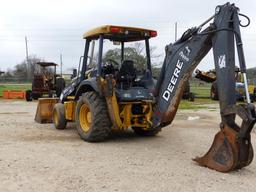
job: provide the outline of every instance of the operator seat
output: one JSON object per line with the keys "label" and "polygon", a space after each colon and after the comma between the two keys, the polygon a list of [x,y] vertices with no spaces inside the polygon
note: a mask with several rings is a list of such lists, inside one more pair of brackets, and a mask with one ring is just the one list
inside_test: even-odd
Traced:
{"label": "operator seat", "polygon": [[135,80],[136,76],[136,70],[134,66],[134,62],[131,60],[124,60],[121,65],[119,72],[119,79],[118,77],[120,84],[121,82],[121,88],[125,87],[128,88],[132,86],[132,82]]}
{"label": "operator seat", "polygon": [[118,101],[123,102],[129,102],[145,100],[153,100],[153,94],[151,94],[149,90],[143,87],[140,87],[136,86],[136,81],[135,83],[136,75],[136,70],[134,66],[134,62],[131,60],[124,60],[121,65],[119,72],[119,89],[116,89],[116,94]]}

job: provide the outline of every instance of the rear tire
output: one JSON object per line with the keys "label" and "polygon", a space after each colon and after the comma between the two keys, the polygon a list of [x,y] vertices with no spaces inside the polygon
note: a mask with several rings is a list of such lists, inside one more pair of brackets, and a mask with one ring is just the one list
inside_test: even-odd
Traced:
{"label": "rear tire", "polygon": [[50,98],[54,97],[52,96],[54,95],[52,90],[51,89],[48,93],[48,97]]}
{"label": "rear tire", "polygon": [[79,134],[82,139],[86,141],[93,142],[97,142],[105,140],[109,135],[111,131],[111,123],[108,115],[108,111],[107,107],[106,102],[103,98],[100,98],[98,94],[94,92],[87,92],[82,95],[77,103],[76,110],[76,127]]}
{"label": "rear tire", "polygon": [[182,99],[189,100],[190,96],[190,85],[189,81],[186,81],[185,86],[182,97]]}
{"label": "rear tire", "polygon": [[212,100],[218,100],[219,99],[218,94],[217,81],[215,81],[212,83],[210,96]]}
{"label": "rear tire", "polygon": [[56,89],[56,93],[57,97],[60,97],[61,94],[63,89],[65,88],[65,80],[64,79],[60,77],[61,78],[57,78],[56,81],[56,86],[55,84]]}
{"label": "rear tire", "polygon": [[156,128],[154,129],[146,130],[140,127],[132,127],[133,131],[137,134],[141,136],[146,136],[148,137],[157,135],[161,130],[161,127]]}
{"label": "rear tire", "polygon": [[195,98],[195,97],[194,93],[190,92],[189,99],[190,102],[194,102]]}
{"label": "rear tire", "polygon": [[60,103],[56,103],[58,104],[55,104],[53,111],[53,122],[56,129],[62,130],[66,128],[67,120],[66,122],[65,113],[65,108],[64,104]]}
{"label": "rear tire", "polygon": [[42,94],[34,93],[32,91],[32,98],[35,100],[37,100],[42,97]]}
{"label": "rear tire", "polygon": [[252,104],[253,103],[255,102],[255,95],[254,94],[250,94],[250,98]]}
{"label": "rear tire", "polygon": [[25,97],[27,102],[29,102],[33,100],[32,97],[32,91],[30,90],[26,90]]}

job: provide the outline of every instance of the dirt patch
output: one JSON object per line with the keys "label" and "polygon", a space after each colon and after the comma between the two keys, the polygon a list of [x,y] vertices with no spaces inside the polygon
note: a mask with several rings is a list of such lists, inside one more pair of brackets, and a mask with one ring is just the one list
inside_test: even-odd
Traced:
{"label": "dirt patch", "polygon": [[[202,155],[208,150],[217,131],[220,120],[218,107],[210,106],[216,110],[210,111],[205,109],[195,110],[179,110],[177,116],[172,124],[161,131],[158,136],[150,138],[139,137],[130,130],[123,132],[113,132],[111,138],[105,142],[99,143],[87,143],[81,140],[76,131],[74,124],[69,124],[67,129],[62,131],[56,130],[49,124],[41,125],[34,122],[34,117],[36,109],[36,102],[28,103],[20,101],[0,101],[0,171],[0,191],[22,191],[26,192],[61,191],[98,191],[132,191],[157,191],[180,191],[193,192],[202,191],[206,192],[223,191],[227,192],[250,191],[255,191],[256,185],[256,160],[251,165],[241,170],[226,174],[219,173],[199,166],[191,160],[193,157]],[[255,149],[256,134],[252,134],[252,141]],[[193,120],[188,121],[188,117],[200,117]]]}

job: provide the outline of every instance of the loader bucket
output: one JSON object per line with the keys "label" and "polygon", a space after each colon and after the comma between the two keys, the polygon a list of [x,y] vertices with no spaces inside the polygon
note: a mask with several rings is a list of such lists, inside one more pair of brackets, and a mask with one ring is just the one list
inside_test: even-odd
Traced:
{"label": "loader bucket", "polygon": [[220,172],[228,172],[234,170],[239,169],[246,166],[250,164],[253,158],[253,149],[249,138],[248,140],[242,139],[237,139],[238,132],[225,125],[224,128],[216,134],[212,145],[207,153],[202,157],[197,157],[193,160],[197,162],[198,164]]}
{"label": "loader bucket", "polygon": [[58,102],[59,99],[57,98],[41,98],[38,100],[38,104],[36,113],[35,117],[35,121],[42,124],[45,123],[52,123],[52,113],[54,105]]}

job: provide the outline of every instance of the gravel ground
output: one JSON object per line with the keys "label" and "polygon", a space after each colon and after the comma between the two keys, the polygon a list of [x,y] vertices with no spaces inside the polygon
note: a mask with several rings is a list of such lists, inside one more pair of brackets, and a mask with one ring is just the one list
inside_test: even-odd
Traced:
{"label": "gravel ground", "polygon": [[[179,111],[174,122],[163,130],[158,136],[150,138],[144,138],[134,135],[132,131],[114,133],[108,141],[101,143],[86,143],[79,138],[74,125],[70,124],[66,130],[55,130],[51,124],[40,125],[33,121],[36,109],[36,102],[28,103],[21,101],[12,101],[0,100],[0,192],[16,192],[20,191],[29,192],[45,192],[88,191],[92,192],[107,191],[129,191],[134,192],[139,191],[158,192],[163,191],[196,192],[200,191],[245,192],[251,192],[256,191],[256,160],[251,165],[241,170],[225,174],[201,167],[194,163],[191,159],[196,156],[203,155],[208,149],[212,142],[214,135],[218,130],[219,118],[217,106],[211,106],[211,110],[185,110]],[[256,135],[252,134],[253,147],[256,149],[255,143]]]}

